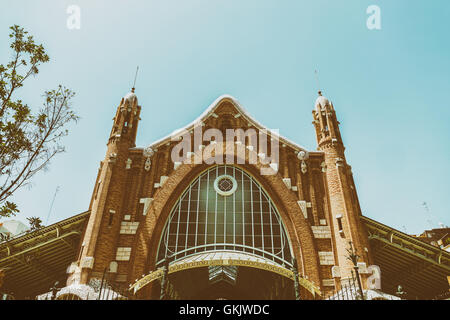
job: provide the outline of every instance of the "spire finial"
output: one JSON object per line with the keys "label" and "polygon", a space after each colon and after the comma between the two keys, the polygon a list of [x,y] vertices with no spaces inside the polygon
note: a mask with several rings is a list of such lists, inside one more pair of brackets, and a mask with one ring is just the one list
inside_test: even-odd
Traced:
{"label": "spire finial", "polygon": [[322,92],[320,88],[318,73],[317,69],[316,71],[315,69],[315,74],[316,78],[317,86],[319,96],[322,96]]}
{"label": "spire finial", "polygon": [[138,71],[139,67],[138,65],[136,71],[133,85],[132,90],[133,94],[135,91],[135,87]]}

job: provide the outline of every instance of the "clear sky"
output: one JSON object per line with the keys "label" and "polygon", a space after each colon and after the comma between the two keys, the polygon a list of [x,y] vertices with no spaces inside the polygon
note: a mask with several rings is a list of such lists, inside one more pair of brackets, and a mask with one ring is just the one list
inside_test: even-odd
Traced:
{"label": "clear sky", "polygon": [[[129,1],[0,0],[0,63],[6,63],[10,57],[8,27],[16,23],[29,31],[38,43],[43,43],[51,59],[19,92],[21,98],[35,109],[40,108],[43,91],[63,84],[77,92],[72,105],[81,118],[64,142],[68,151],[53,160],[48,170],[35,176],[32,187],[21,190],[14,197],[22,212],[16,218],[23,221],[30,216],[40,216],[46,225],[87,210],[100,161],[104,158],[113,116],[122,96],[131,89],[137,64],[139,69],[136,91],[142,110],[137,140],[137,146],[145,146],[192,121],[216,98],[225,93],[233,95],[255,119],[308,149],[316,150],[316,143],[311,111],[318,92],[313,70],[318,69],[320,87],[336,108],[346,149],[347,160],[352,167],[363,214],[407,233],[419,233],[441,222],[450,226],[450,100],[448,96],[450,85],[450,2],[446,0],[314,0],[176,0]],[[381,30],[369,30],[365,24],[369,16],[365,11],[372,4],[381,8]],[[68,6],[74,4],[80,7],[81,29],[69,30],[66,25]],[[49,220],[48,215],[56,186],[60,187]],[[422,205],[424,201],[428,204],[429,214]]]}

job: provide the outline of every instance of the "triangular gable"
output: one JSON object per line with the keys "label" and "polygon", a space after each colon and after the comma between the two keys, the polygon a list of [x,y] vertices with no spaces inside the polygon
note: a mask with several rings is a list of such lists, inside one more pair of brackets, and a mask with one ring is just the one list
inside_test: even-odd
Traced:
{"label": "triangular gable", "polygon": [[[259,130],[266,130],[270,132],[268,128],[260,123],[250,115],[234,97],[227,94],[225,94],[220,96],[197,118],[193,121],[187,125],[181,128],[174,131],[170,134],[152,143],[147,147],[154,149],[171,141],[171,137],[175,136],[183,131],[188,131],[192,130],[195,126],[200,124],[206,121],[209,117],[214,116],[214,113],[216,110],[223,102],[228,101],[233,105],[238,113],[249,123],[255,127]],[[285,144],[289,146],[298,152],[302,150],[307,151],[307,149],[288,139],[280,135],[278,137],[281,143]]]}

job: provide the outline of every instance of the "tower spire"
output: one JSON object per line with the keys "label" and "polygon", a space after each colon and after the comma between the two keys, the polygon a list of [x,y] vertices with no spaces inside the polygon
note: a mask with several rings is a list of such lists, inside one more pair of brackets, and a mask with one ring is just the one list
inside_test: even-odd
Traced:
{"label": "tower spire", "polygon": [[134,82],[131,90],[134,94],[135,91],[135,86],[138,72],[139,68],[139,66],[137,66],[135,74]]}
{"label": "tower spire", "polygon": [[[347,164],[344,152],[345,148],[340,132],[339,124],[333,104],[325,97],[319,89],[313,112],[313,122],[316,132],[318,149],[324,153],[324,160],[323,164],[326,169],[326,174],[330,199],[331,214],[330,219],[333,224],[332,231],[334,234],[337,256],[337,265],[340,268],[341,280],[348,279],[351,277],[350,272],[353,268],[353,264],[347,259],[348,252],[347,251],[349,240],[353,243],[357,252],[361,255],[369,246],[364,225],[360,221],[361,210],[358,203],[355,203],[351,200],[357,198],[357,196],[351,171],[351,167]],[[369,264],[370,251],[365,257],[361,257],[360,261]]]}
{"label": "tower spire", "polygon": [[322,94],[322,93],[319,82],[318,70],[316,69],[315,71],[315,75],[317,84],[317,88],[319,96],[323,95]]}

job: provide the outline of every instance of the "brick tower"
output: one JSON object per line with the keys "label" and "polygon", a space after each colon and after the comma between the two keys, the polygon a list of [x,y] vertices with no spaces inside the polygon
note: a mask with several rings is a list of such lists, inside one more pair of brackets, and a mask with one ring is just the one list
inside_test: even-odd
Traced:
{"label": "brick tower", "polygon": [[[326,178],[330,201],[331,213],[330,222],[335,246],[334,250],[337,257],[336,266],[333,273],[335,278],[340,278],[343,284],[352,276],[353,264],[348,258],[348,250],[351,242],[359,257],[358,262],[359,268],[362,272],[361,276],[363,280],[367,277],[366,268],[370,263],[371,259],[367,235],[363,225],[360,220],[361,212],[350,165],[347,164],[344,152],[345,149],[339,128],[339,124],[333,104],[318,91],[319,96],[315,103],[315,107],[312,113],[316,132],[318,146],[318,150],[324,152],[325,160],[322,165],[326,170]],[[366,282],[362,281],[364,288]],[[341,286],[338,281],[337,286]]]}
{"label": "brick tower", "polygon": [[123,185],[127,178],[127,172],[131,165],[129,154],[130,149],[134,147],[141,108],[138,104],[138,100],[133,87],[131,92],[123,97],[117,109],[112,128],[107,144],[106,158],[101,162],[89,208],[91,213],[83,238],[79,252],[78,261],[70,267],[67,285],[74,284],[86,284],[92,279],[100,279],[105,269],[115,268],[109,265],[115,255],[114,246],[119,232],[121,217],[120,217],[122,201]]}

